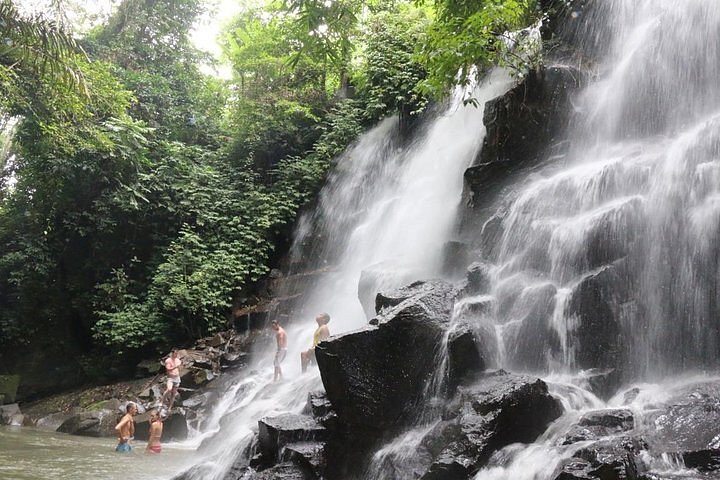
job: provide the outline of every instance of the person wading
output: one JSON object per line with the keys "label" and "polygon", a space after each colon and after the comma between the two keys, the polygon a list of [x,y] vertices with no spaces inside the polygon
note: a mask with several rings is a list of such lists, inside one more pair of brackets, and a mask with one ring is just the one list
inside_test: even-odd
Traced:
{"label": "person wading", "polygon": [[161,439],[163,427],[162,419],[157,411],[154,410],[150,412],[150,421],[148,443],[144,453],[157,454],[161,453]]}
{"label": "person wading", "polygon": [[134,438],[135,425],[134,424],[134,417],[137,412],[137,407],[134,403],[130,402],[126,406],[126,413],[115,427],[115,429],[118,434],[118,444],[116,447],[116,452],[127,453],[131,451],[132,447],[129,442]]}

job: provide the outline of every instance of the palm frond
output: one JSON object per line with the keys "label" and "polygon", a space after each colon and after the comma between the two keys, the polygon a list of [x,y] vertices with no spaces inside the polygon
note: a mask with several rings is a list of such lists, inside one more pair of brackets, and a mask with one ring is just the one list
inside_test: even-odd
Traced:
{"label": "palm frond", "polygon": [[8,68],[14,68],[19,67],[39,75],[44,75],[48,74],[76,88],[84,94],[88,94],[86,82],[76,61],[77,55],[85,55],[73,37],[54,22],[45,18],[41,15],[25,16],[20,15],[12,0],[0,0],[0,64]]}

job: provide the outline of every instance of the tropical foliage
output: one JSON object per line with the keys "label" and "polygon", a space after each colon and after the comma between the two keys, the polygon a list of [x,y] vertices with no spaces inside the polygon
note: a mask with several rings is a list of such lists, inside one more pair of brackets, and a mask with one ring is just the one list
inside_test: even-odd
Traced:
{"label": "tropical foliage", "polygon": [[0,115],[20,117],[12,154],[0,178],[0,354],[4,368],[12,370],[22,359],[22,352],[39,351],[72,359],[67,368],[82,368],[92,377],[173,344],[181,344],[232,325],[232,308],[252,301],[259,283],[282,254],[299,209],[314,198],[333,159],[375,121],[396,113],[407,123],[422,113],[428,103],[500,58],[508,31],[531,23],[534,6],[527,0],[439,1],[424,6],[401,0],[289,0],[246,9],[226,24],[220,41],[233,78],[224,80],[202,74],[201,65],[212,60],[192,46],[188,34],[206,5],[200,0],[123,0],[104,23],[76,38],[45,17],[20,15],[10,0],[0,0]]}

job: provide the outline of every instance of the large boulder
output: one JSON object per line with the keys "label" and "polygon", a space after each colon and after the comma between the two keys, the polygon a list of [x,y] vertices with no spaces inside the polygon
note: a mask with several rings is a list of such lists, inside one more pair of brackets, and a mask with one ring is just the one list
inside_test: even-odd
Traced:
{"label": "large boulder", "polygon": [[640,456],[647,446],[642,440],[629,437],[616,437],[606,440],[602,440],[576,451],[575,455],[571,458],[562,462],[555,476],[555,480],[631,480],[652,479],[653,477],[641,476],[644,469]]}
{"label": "large boulder", "polygon": [[258,436],[260,451],[265,458],[277,461],[281,456],[283,449],[290,444],[296,444],[300,442],[320,442],[327,439],[327,429],[312,416],[287,413],[272,417],[265,417],[258,422],[259,428]]}
{"label": "large boulder", "polygon": [[66,420],[58,427],[57,431],[65,433],[83,436],[98,437],[113,437],[116,433],[114,429],[120,416],[113,410],[99,410],[79,413],[72,416]]}
{"label": "large boulder", "polygon": [[[574,287],[565,312],[565,316],[575,318],[575,327],[569,334],[569,343],[573,345],[575,350],[575,361],[577,366],[584,369],[599,368],[613,368],[621,370],[625,360],[625,352],[623,352],[624,340],[621,336],[621,314],[624,312],[619,309],[626,301],[627,291],[629,287],[623,261],[605,267],[594,273],[587,275]],[[618,374],[618,382],[622,379]]]}
{"label": "large boulder", "polygon": [[[359,434],[367,434],[371,437],[378,437],[384,433],[400,428],[414,417],[418,405],[426,400],[428,387],[442,360],[435,355],[441,350],[443,339],[450,325],[455,294],[454,287],[444,282],[418,282],[398,291],[377,295],[377,308],[382,314],[372,320],[368,327],[321,342],[316,349],[317,361],[327,394],[341,422]],[[473,367],[481,370],[484,366],[476,361]],[[462,341],[466,342],[468,338],[461,335]],[[462,376],[458,371],[450,375]],[[470,350],[464,346],[461,351]],[[462,368],[470,368],[466,363]]]}
{"label": "large boulder", "polygon": [[567,445],[582,441],[597,440],[601,438],[620,433],[631,431],[634,427],[634,417],[631,411],[626,409],[612,409],[589,412],[582,416],[578,423],[570,429],[563,439],[562,444]]}
{"label": "large boulder", "polygon": [[686,466],[702,471],[720,471],[720,436],[717,427],[720,422],[720,382],[712,381],[689,386],[679,390],[659,409],[654,410],[643,423],[645,428],[642,432],[650,446],[650,451],[657,455],[664,453],[682,457]]}
{"label": "large boulder", "polygon": [[396,261],[385,261],[368,267],[362,270],[358,284],[358,298],[365,312],[367,318],[373,318],[377,311],[376,297],[379,292],[389,292],[394,291],[403,285],[406,285],[416,279],[424,277],[424,273],[416,267]]}
{"label": "large boulder", "polygon": [[476,382],[458,389],[458,394],[445,413],[445,420],[422,442],[435,458],[422,480],[462,480],[470,478],[488,461],[492,453],[507,445],[517,442],[530,443],[546,430],[547,426],[561,415],[563,410],[559,402],[548,393],[547,385],[541,380],[525,376],[512,375],[502,371],[485,375]]}

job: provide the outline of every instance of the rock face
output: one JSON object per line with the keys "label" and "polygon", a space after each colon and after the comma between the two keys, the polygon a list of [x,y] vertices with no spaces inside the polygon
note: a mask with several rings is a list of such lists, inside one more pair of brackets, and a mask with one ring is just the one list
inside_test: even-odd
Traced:
{"label": "rock face", "polygon": [[466,387],[460,387],[455,399],[444,416],[447,420],[423,441],[435,458],[422,480],[455,480],[468,479],[486,463],[492,453],[505,446],[517,442],[531,442],[544,432],[548,425],[562,414],[562,408],[559,402],[549,395],[546,384],[540,380],[529,377],[512,375],[499,371],[483,377],[477,382]]}
{"label": "rock face", "polygon": [[496,196],[515,174],[537,164],[548,155],[563,152],[562,136],[569,121],[570,97],[582,84],[582,74],[573,68],[564,66],[548,66],[532,72],[519,84],[504,95],[485,104],[484,121],[487,131],[481,151],[473,166],[464,173],[465,187],[463,195],[464,203],[468,209],[464,215],[463,225],[480,224],[489,217],[489,211],[483,210],[491,206]]}
{"label": "rock face", "polygon": [[633,300],[626,298],[630,289],[628,277],[625,273],[624,260],[607,266],[597,272],[586,276],[573,289],[565,314],[575,319],[577,325],[571,335],[570,341],[575,347],[575,362],[578,367],[584,369],[613,369],[613,374],[600,384],[595,385],[597,393],[604,398],[609,398],[623,379],[623,368],[626,362],[625,353],[627,342],[621,337],[621,326],[624,315],[632,314],[635,309]]}
{"label": "rock face", "polygon": [[[586,413],[561,439],[563,445],[583,445],[573,453],[572,457],[560,464],[554,478],[558,480],[656,480],[676,477],[671,474],[653,473],[653,462],[662,465],[661,469],[668,470],[667,459],[672,459],[679,464],[685,464],[681,478],[715,478],[720,470],[720,437],[716,427],[720,419],[720,382],[709,381],[680,388],[668,394],[668,399],[641,410],[638,419],[627,409],[610,409]],[[624,397],[632,403],[643,392],[638,388],[633,388]],[[665,462],[656,460],[665,457]]]}
{"label": "rock face", "polygon": [[630,431],[634,428],[634,418],[631,410],[621,409],[615,410],[604,410],[585,414],[576,425],[572,427],[563,440],[562,444],[567,445],[583,441],[594,440],[614,434]]}
{"label": "rock face", "polygon": [[720,382],[707,382],[682,389],[669,400],[662,409],[658,409],[645,420],[643,434],[647,438],[652,452],[668,452],[682,457],[687,467],[705,471],[713,471],[720,470],[720,433],[716,427],[720,422]]}
{"label": "rock face", "polygon": [[314,417],[306,415],[299,415],[287,413],[274,417],[263,418],[259,422],[259,445],[262,455],[268,459],[279,460],[282,452],[288,445],[303,442],[307,445],[310,442],[320,442],[327,439],[327,430]]}
{"label": "rock face", "polygon": [[77,435],[95,437],[109,437],[115,434],[114,428],[119,418],[118,414],[112,410],[101,410],[99,411],[82,412],[72,416],[61,424],[57,431]]}
{"label": "rock face", "polygon": [[[371,321],[371,325],[363,329],[333,338],[318,345],[316,352],[318,364],[327,395],[341,422],[356,431],[375,437],[399,428],[413,417],[418,404],[425,398],[426,392],[439,363],[435,357],[450,323],[455,291],[451,284],[437,282],[418,282],[397,291],[378,294],[376,305],[380,315]],[[472,354],[472,338],[465,335],[457,335],[457,349],[465,359]],[[483,368],[482,360],[478,356],[467,361],[456,361],[455,368],[466,370]],[[463,372],[450,372],[450,377],[461,377]]]}
{"label": "rock face", "polygon": [[[548,394],[547,387],[541,380],[499,371],[483,375],[458,387],[457,394],[435,412],[444,419],[427,433],[417,448],[418,461],[414,465],[416,476],[423,479],[462,480],[468,479],[483,466],[495,451],[514,442],[533,442],[562,411],[560,403]],[[286,414],[261,420],[259,424],[258,449],[260,453],[247,465],[238,464],[229,479],[279,479],[290,473],[304,479],[352,479],[368,461],[367,453],[358,449],[366,446],[355,428],[349,428],[335,412],[327,397],[320,392],[313,392],[309,396],[305,411],[313,415]]]}

